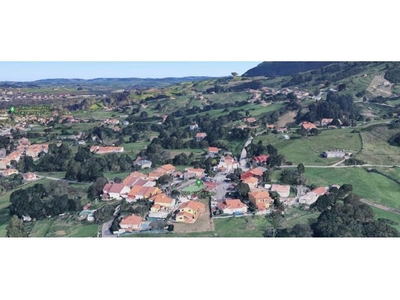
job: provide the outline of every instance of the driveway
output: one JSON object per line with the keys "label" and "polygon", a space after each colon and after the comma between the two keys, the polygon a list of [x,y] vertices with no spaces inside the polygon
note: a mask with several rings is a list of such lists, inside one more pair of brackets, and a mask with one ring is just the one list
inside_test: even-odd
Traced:
{"label": "driveway", "polygon": [[117,237],[117,235],[112,234],[109,229],[111,227],[113,220],[113,219],[107,222],[103,223],[102,228],[102,237],[104,238]]}

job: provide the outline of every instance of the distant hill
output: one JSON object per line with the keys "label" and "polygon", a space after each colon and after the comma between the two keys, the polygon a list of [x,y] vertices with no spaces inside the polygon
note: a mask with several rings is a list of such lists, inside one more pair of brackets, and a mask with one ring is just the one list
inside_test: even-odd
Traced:
{"label": "distant hill", "polygon": [[61,78],[55,79],[45,79],[28,82],[12,82],[10,81],[0,82],[0,87],[14,87],[16,88],[33,87],[56,86],[73,87],[79,86],[83,88],[91,88],[99,86],[112,88],[115,89],[125,89],[148,88],[161,88],[173,84],[184,82],[200,81],[203,80],[213,79],[213,77],[199,76],[192,76],[188,77],[178,77],[156,78],[107,78],[83,79],[74,78],[70,79]]}
{"label": "distant hill", "polygon": [[263,76],[271,77],[292,75],[293,74],[318,69],[331,64],[334,64],[334,62],[262,62],[262,63],[244,73],[242,76],[246,77]]}

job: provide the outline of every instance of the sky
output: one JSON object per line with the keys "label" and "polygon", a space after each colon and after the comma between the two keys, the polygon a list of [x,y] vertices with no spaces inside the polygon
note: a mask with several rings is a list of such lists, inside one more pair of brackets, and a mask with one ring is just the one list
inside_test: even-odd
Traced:
{"label": "sky", "polygon": [[262,62],[216,61],[192,61],[180,62],[164,61],[158,62],[154,61],[150,62],[143,61],[131,62],[116,62],[112,61],[106,62],[83,62],[63,61],[53,62],[49,61],[35,62],[2,61],[0,64],[0,81],[32,81],[41,79],[64,78],[78,78],[82,79],[105,78],[125,78],[129,77],[148,78],[182,77],[189,76],[210,76],[214,77],[227,76],[234,72],[242,74]]}

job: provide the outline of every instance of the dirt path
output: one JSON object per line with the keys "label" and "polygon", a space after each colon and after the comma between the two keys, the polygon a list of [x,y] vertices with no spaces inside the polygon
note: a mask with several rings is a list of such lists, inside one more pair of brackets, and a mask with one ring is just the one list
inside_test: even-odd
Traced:
{"label": "dirt path", "polygon": [[367,199],[361,198],[360,201],[371,206],[387,211],[395,213],[400,214],[400,210],[395,208],[390,207],[377,203]]}

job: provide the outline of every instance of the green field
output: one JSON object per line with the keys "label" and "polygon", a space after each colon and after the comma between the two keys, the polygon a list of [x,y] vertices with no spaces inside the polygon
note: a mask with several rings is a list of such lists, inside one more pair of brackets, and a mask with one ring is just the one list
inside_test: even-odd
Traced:
{"label": "green field", "polygon": [[353,191],[359,195],[359,196],[384,205],[395,208],[400,208],[400,200],[399,196],[400,190],[400,186],[391,180],[381,175],[374,173],[369,173],[362,168],[346,168],[336,169],[306,168],[305,173],[308,182],[320,186],[328,186],[332,184],[336,184],[341,185],[346,183],[353,185]]}
{"label": "green field", "polygon": [[400,181],[400,169],[399,167],[395,168],[380,168],[376,167],[378,168],[373,168],[387,175],[392,177],[394,179]]}
{"label": "green field", "polygon": [[122,145],[124,148],[124,153],[130,154],[132,153],[136,154],[140,152],[142,150],[146,149],[146,148],[150,143],[150,141],[143,141],[141,142],[129,143],[125,143]]}
{"label": "green field", "polygon": [[389,225],[395,228],[400,232],[400,214],[392,212],[389,212],[378,208],[372,207],[371,207],[374,212],[375,216],[375,219],[382,218],[389,219],[399,224],[397,225]]}
{"label": "green field", "polygon": [[98,224],[89,224],[84,222],[80,222],[74,219],[76,216],[68,216],[63,219],[59,217],[52,217],[54,218],[40,220],[33,222],[33,226],[29,234],[29,237],[97,237]]}
{"label": "green field", "polygon": [[356,158],[360,159],[366,162],[371,164],[384,165],[400,165],[400,147],[392,146],[387,142],[389,138],[400,131],[400,129],[388,129],[387,126],[375,126],[365,130],[361,131],[360,135],[361,135],[363,143],[363,148],[360,154],[356,155]]}
{"label": "green field", "polygon": [[287,140],[282,139],[280,134],[275,134],[261,135],[252,140],[255,145],[261,140],[265,146],[269,144],[273,145],[278,150],[279,154],[285,154],[286,160],[295,164],[302,163],[305,165],[330,165],[336,162],[340,161],[340,159],[327,159],[320,156],[321,153],[327,150],[340,149],[345,149],[353,153],[358,152],[361,148],[361,141],[358,133],[351,133],[352,129],[340,129],[336,130],[324,130],[317,136],[311,136],[307,138],[302,138],[295,134],[288,134],[291,139]]}

